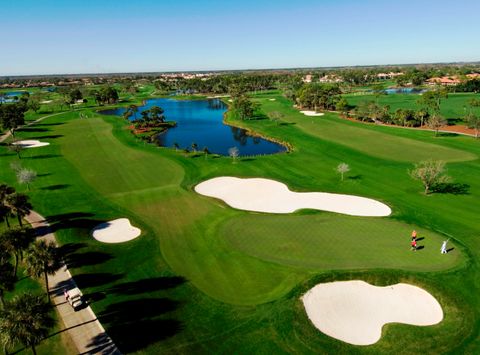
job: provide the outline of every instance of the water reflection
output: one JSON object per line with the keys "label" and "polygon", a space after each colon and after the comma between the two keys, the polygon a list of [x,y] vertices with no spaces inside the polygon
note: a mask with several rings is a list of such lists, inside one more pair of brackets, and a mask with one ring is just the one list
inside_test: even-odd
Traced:
{"label": "water reflection", "polygon": [[[140,108],[137,116],[141,118],[141,112],[154,106],[159,106],[164,108],[166,120],[178,122],[176,126],[157,136],[158,144],[162,146],[192,150],[192,146],[199,150],[206,148],[213,153],[227,155],[230,148],[238,147],[240,156],[271,154],[287,151],[285,147],[261,138],[249,136],[246,130],[223,124],[223,117],[228,107],[220,99],[200,100],[176,100],[163,98],[149,100]],[[117,115],[122,115],[126,108],[103,110],[102,114]]]}

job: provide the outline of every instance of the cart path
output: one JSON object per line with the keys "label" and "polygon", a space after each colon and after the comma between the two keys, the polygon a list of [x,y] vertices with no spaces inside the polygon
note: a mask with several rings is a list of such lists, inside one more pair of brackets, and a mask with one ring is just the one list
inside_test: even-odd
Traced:
{"label": "cart path", "polygon": [[[106,332],[93,311],[90,306],[75,312],[65,299],[63,291],[76,287],[75,282],[66,265],[60,268],[54,275],[48,275],[51,299],[59,314],[64,326],[62,331],[67,331],[77,349],[79,354],[91,354],[120,355],[121,353]],[[42,231],[41,235],[39,239],[56,242],[55,235],[51,232],[49,224],[44,217],[33,211],[25,218],[34,228]]]}
{"label": "cart path", "polygon": [[[33,121],[29,122],[28,123],[17,128],[16,130],[33,125],[42,121],[47,118],[63,114],[69,112],[67,111],[63,111],[65,112],[60,112],[52,114],[47,115],[39,118]],[[0,135],[0,143],[5,141],[7,138],[11,136],[11,132],[8,130],[2,135]]]}

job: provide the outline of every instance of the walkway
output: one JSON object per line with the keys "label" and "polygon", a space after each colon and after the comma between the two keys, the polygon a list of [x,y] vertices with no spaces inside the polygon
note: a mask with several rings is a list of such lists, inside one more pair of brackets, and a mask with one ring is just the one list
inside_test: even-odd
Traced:
{"label": "walkway", "polygon": [[[17,128],[17,130],[22,128],[30,126],[42,121],[47,118],[62,114],[68,112],[66,111],[62,112],[60,112],[44,116],[39,118],[24,125]],[[11,132],[9,130],[2,135],[0,135],[0,143],[5,141],[7,138],[11,136]]]}
{"label": "walkway", "polygon": [[[105,330],[97,318],[90,306],[75,312],[69,304],[65,300],[63,293],[64,288],[69,289],[77,287],[67,267],[65,266],[60,269],[53,275],[48,276],[49,280],[51,299],[59,314],[64,325],[64,330],[67,331],[70,337],[77,348],[79,354],[94,354],[117,355],[121,354],[111,338],[106,334]],[[42,216],[32,210],[25,218],[34,228],[39,228],[47,230],[39,239],[56,242],[55,235],[49,231],[49,225]]]}

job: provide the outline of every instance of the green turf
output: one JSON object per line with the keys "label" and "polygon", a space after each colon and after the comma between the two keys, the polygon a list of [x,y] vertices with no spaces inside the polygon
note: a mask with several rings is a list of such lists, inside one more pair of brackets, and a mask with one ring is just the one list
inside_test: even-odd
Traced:
{"label": "green turf", "polygon": [[[425,348],[437,353],[447,349],[461,351],[475,348],[478,333],[477,266],[474,260],[479,257],[478,239],[480,224],[478,217],[480,184],[478,180],[480,145],[469,137],[443,137],[437,140],[429,133],[344,122],[334,117],[308,118],[295,112],[290,103],[274,92],[259,98],[263,111],[279,110],[287,115],[281,124],[268,121],[235,122],[268,136],[291,143],[295,147],[292,153],[237,160],[235,164],[228,158],[195,158],[137,141],[124,127],[125,121],[115,117],[91,117],[82,121],[76,112],[55,116],[18,134],[24,138],[35,137],[49,141],[51,146],[22,151],[22,163],[40,174],[30,193],[35,208],[44,215],[64,220],[56,232],[61,243],[74,243],[80,264],[71,269],[106,329],[124,352],[157,353],[266,353],[316,353],[320,351],[374,353],[389,351],[419,353]],[[298,297],[314,283],[332,279],[359,278],[380,284],[403,281],[421,285],[437,297],[446,311],[445,321],[434,327],[388,326],[387,336],[374,346],[358,348],[327,338],[310,325]],[[192,187],[200,181],[222,175],[272,178],[283,182],[296,191],[324,191],[359,195],[387,202],[393,209],[392,217],[383,219],[346,217],[318,212],[301,213],[283,218],[281,222],[292,227],[283,231],[281,243],[274,241],[279,216],[260,215],[234,210],[219,201],[195,194]],[[423,196],[420,184],[410,179],[406,170],[423,154],[449,158],[449,173],[460,183],[468,184],[462,195],[438,194]],[[89,235],[90,229],[101,221],[126,216],[144,232],[141,237],[129,243],[114,245],[97,243]],[[375,253],[360,250],[368,259],[363,263],[353,258],[354,251],[337,243],[322,243],[314,237],[326,238],[317,228],[318,224],[364,236]],[[0,180],[15,184],[9,165],[16,157],[0,146]],[[408,236],[413,225],[425,234],[425,249],[412,253],[408,247]],[[439,252],[440,242],[444,235],[452,236],[453,253],[443,258]],[[312,237],[326,257],[320,265],[306,245]],[[342,183],[333,169],[343,160],[353,168]],[[340,259],[349,260],[351,270],[332,273],[329,268],[339,269]],[[132,282],[153,280],[148,287],[132,287]],[[290,236],[293,251],[283,250]],[[240,234],[246,243],[232,244]],[[330,123],[341,128],[328,131]],[[236,226],[238,233],[224,232]],[[265,246],[255,251],[257,241]],[[350,130],[346,137],[342,131],[344,127]]]}
{"label": "green turf", "polygon": [[[452,252],[447,256],[439,254],[441,243],[446,237],[430,231],[386,218],[376,218],[354,217],[326,213],[312,215],[288,216],[276,215],[272,216],[258,215],[249,215],[229,221],[222,227],[221,234],[233,248],[253,256],[281,264],[318,269],[332,270],[366,268],[387,268],[417,271],[436,271],[456,266],[460,259],[460,251]],[[410,234],[413,229],[417,230],[419,238],[417,252],[410,249]]]}

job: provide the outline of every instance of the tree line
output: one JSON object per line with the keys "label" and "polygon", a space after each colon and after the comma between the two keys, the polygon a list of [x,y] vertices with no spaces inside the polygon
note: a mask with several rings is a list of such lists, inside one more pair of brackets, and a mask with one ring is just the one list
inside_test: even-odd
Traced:
{"label": "tree line", "polygon": [[[32,207],[27,196],[16,192],[14,188],[4,184],[0,184],[0,218],[5,224],[5,228],[0,234],[0,340],[5,354],[20,343],[36,352],[35,347],[48,336],[49,332],[54,325],[54,319],[52,315],[52,307],[50,301],[48,281],[48,275],[53,273],[58,269],[60,259],[55,244],[42,241],[37,241],[35,231],[22,223],[22,219],[31,212]],[[17,294],[10,300],[5,300],[5,293],[13,291],[18,280],[18,268],[20,263],[24,265],[26,274],[35,277],[44,277],[46,285],[47,301],[42,295],[27,293]],[[18,220],[18,225],[13,226],[9,219],[16,216]]]}

